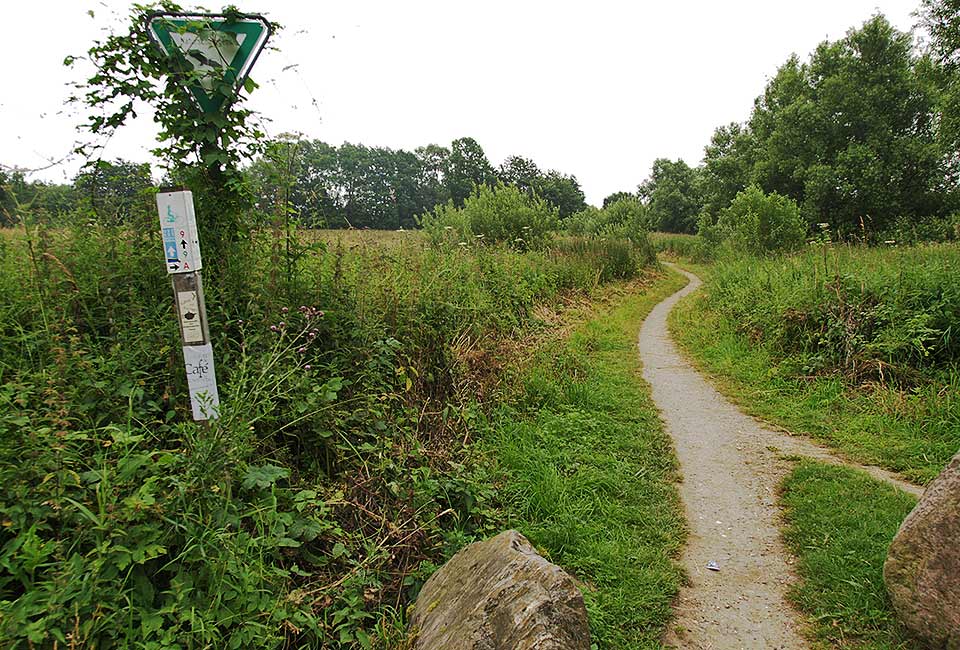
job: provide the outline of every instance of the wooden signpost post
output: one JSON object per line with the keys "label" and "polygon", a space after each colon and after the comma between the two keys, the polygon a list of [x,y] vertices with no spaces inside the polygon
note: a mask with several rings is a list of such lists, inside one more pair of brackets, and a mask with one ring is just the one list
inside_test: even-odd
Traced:
{"label": "wooden signpost post", "polygon": [[[177,61],[183,81],[203,113],[216,113],[228,110],[230,102],[243,85],[252,66],[262,50],[271,32],[270,23],[261,16],[155,13],[147,19],[147,30],[154,42],[169,56]],[[176,313],[182,338],[184,362],[194,420],[203,421],[219,418],[220,402],[202,284],[202,261],[192,192],[184,188],[162,188],[156,197],[167,270],[172,282]],[[225,84],[232,92],[224,94]]]}

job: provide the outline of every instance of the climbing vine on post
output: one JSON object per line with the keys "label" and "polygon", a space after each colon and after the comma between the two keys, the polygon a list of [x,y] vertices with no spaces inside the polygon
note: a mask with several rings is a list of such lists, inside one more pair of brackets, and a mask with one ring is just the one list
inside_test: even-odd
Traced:
{"label": "climbing vine on post", "polygon": [[[104,141],[135,117],[142,104],[154,108],[154,120],[160,125],[159,146],[151,151],[165,162],[174,181],[191,187],[198,200],[198,213],[203,221],[204,249],[224,262],[221,272],[228,270],[237,246],[248,239],[249,229],[244,215],[252,203],[239,163],[260,153],[265,136],[250,110],[243,107],[244,97],[232,83],[207,83],[207,90],[224,109],[206,113],[188,88],[192,72],[185,69],[183,57],[169,56],[148,34],[148,19],[158,12],[183,14],[183,9],[174,2],[164,1],[157,4],[134,4],[125,29],[93,44],[85,56],[97,71],[83,83],[77,84],[79,92],[69,100],[80,103],[91,111],[83,127],[98,138],[78,147],[78,152],[92,159]],[[221,20],[228,23],[244,17],[235,6],[223,9]],[[248,95],[258,86],[248,77],[241,89]],[[73,66],[80,57],[67,57],[64,64]]]}

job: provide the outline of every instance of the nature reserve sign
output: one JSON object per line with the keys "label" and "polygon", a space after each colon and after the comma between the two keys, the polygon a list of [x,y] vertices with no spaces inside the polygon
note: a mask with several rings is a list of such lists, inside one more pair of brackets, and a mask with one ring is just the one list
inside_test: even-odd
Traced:
{"label": "nature reserve sign", "polygon": [[163,13],[151,15],[148,19],[148,33],[167,55],[176,60],[184,76],[183,81],[204,112],[213,113],[221,111],[247,81],[249,72],[263,48],[271,32],[270,22],[260,16],[237,16]]}
{"label": "nature reserve sign", "polygon": [[[153,13],[146,18],[146,32],[170,60],[171,79],[185,87],[204,114],[226,114],[242,86],[249,92],[254,88],[248,74],[270,35],[271,24],[260,15]],[[205,306],[201,273],[202,261],[192,192],[184,188],[169,188],[158,192],[156,198],[167,271],[170,276],[175,300],[175,310],[181,334],[185,369],[189,389],[193,418],[199,421],[219,418],[220,406],[213,352]]]}

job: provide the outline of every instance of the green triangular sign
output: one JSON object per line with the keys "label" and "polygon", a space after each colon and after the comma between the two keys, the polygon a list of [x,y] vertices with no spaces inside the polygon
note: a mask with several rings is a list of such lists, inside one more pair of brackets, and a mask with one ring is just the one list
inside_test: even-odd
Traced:
{"label": "green triangular sign", "polygon": [[209,113],[218,112],[235,97],[270,35],[271,29],[269,22],[261,16],[240,16],[158,13],[148,17],[148,33],[167,55],[174,58],[183,72],[185,85],[197,101],[202,111]]}

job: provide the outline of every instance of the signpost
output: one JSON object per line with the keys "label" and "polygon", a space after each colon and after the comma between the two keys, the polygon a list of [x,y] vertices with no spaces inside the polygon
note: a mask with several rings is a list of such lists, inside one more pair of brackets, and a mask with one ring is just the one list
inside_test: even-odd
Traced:
{"label": "signpost", "polygon": [[[229,16],[212,14],[154,13],[147,18],[148,33],[166,54],[176,60],[184,76],[184,82],[204,113],[215,113],[224,109],[225,98],[236,94],[243,85],[272,31],[270,23],[260,15]],[[231,93],[215,92],[223,84],[227,84]]]}
{"label": "signpost", "polygon": [[[157,13],[148,16],[147,30],[154,42],[170,57],[176,60],[178,69],[182,71],[182,81],[205,114],[225,111],[242,86],[271,32],[270,23],[260,16]],[[220,404],[202,284],[202,259],[192,193],[184,188],[169,188],[160,190],[156,198],[166,264],[171,279],[175,301],[175,309],[181,333],[185,368],[194,420],[202,421],[219,418]]]}

